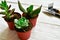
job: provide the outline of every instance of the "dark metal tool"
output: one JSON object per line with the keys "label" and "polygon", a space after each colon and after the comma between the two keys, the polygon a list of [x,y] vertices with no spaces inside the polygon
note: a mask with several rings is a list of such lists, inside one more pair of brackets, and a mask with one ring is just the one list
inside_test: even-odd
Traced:
{"label": "dark metal tool", "polygon": [[57,17],[60,18],[60,14],[58,9],[53,8],[53,4],[49,4],[48,8],[49,9],[44,12],[47,13]]}

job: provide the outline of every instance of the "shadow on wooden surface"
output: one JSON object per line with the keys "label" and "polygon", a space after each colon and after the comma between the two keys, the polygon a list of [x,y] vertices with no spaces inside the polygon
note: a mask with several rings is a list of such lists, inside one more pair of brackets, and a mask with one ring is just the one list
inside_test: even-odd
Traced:
{"label": "shadow on wooden surface", "polygon": [[20,40],[17,35],[15,31],[13,30],[8,29],[10,28],[6,28],[0,35],[0,40]]}

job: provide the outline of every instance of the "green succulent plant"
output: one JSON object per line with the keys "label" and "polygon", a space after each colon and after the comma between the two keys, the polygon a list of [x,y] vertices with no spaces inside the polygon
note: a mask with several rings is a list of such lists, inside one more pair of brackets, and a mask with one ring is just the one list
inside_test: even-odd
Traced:
{"label": "green succulent plant", "polygon": [[10,13],[9,10],[11,6],[10,4],[8,7],[6,0],[3,1],[1,1],[0,5],[0,9],[4,10],[4,12],[0,12],[0,14],[4,14],[7,20],[10,20],[11,18],[12,11],[13,13],[15,9],[10,10]]}
{"label": "green succulent plant", "polygon": [[18,6],[21,11],[27,15],[25,16],[31,17],[29,18],[33,18],[37,16],[38,16],[41,10],[42,5],[38,8],[34,10],[33,9],[33,5],[31,5],[25,10],[22,6],[20,2],[18,0]]}
{"label": "green succulent plant", "polygon": [[19,28],[24,28],[29,26],[29,20],[28,20],[24,17],[19,18],[21,19],[15,19],[14,21],[16,28],[21,29]]}

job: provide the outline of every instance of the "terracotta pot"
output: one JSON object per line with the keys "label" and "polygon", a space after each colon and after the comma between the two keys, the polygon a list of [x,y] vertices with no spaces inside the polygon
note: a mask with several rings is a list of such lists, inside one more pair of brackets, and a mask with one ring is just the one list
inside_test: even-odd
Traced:
{"label": "terracotta pot", "polygon": [[9,29],[14,30],[14,22],[9,22],[7,21],[9,28]]}
{"label": "terracotta pot", "polygon": [[[29,20],[32,24],[34,28],[35,27],[37,20],[38,16],[34,18],[29,18]],[[27,15],[23,13],[22,16],[27,17]]]}
{"label": "terracotta pot", "polygon": [[36,18],[32,18],[28,20],[32,23],[33,27],[35,27],[37,20],[37,16]]}
{"label": "terracotta pot", "polygon": [[30,31],[24,32],[17,32],[18,37],[22,40],[28,40],[31,34],[31,29]]}
{"label": "terracotta pot", "polygon": [[[11,30],[14,30],[14,25],[15,27],[14,23],[14,19],[16,19],[16,18],[11,18],[10,20],[6,20],[6,17],[5,16],[3,17],[5,21],[6,21],[8,25]],[[17,12],[12,13],[17,15],[17,20],[18,19],[21,18],[21,15]]]}
{"label": "terracotta pot", "polygon": [[[32,29],[32,25],[33,24],[29,23],[29,26],[24,28],[19,29],[15,27],[15,29],[19,38],[22,40],[28,40],[30,37]],[[25,30],[25,31],[24,32],[24,30]]]}

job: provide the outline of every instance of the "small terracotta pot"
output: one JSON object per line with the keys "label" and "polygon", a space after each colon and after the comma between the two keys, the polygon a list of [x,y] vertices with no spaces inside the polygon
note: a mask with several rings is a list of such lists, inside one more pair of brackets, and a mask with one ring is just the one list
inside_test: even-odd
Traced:
{"label": "small terracotta pot", "polygon": [[[10,20],[6,20],[6,17],[5,16],[3,17],[5,21],[6,21],[8,25],[11,30],[14,30],[14,25],[15,27],[14,23],[14,19],[15,19],[17,18],[11,18]],[[15,14],[19,17],[16,19],[22,18],[21,17],[21,15],[17,12],[12,13]]]}
{"label": "small terracotta pot", "polygon": [[32,23],[33,27],[35,27],[37,20],[37,16],[36,18],[32,18],[28,20]]}
{"label": "small terracotta pot", "polygon": [[[33,24],[29,23],[29,26],[24,28],[19,29],[15,27],[15,29],[19,38],[22,40],[28,40],[30,37],[32,29],[32,25]],[[25,31],[24,32],[24,30],[25,30]]]}
{"label": "small terracotta pot", "polygon": [[24,32],[17,32],[18,37],[22,40],[28,40],[31,34],[31,29],[30,31]]}
{"label": "small terracotta pot", "polygon": [[14,22],[9,22],[7,21],[9,28],[9,29],[14,30]]}
{"label": "small terracotta pot", "polygon": [[[32,24],[34,28],[35,27],[37,20],[38,16],[34,18],[29,18],[29,20]],[[23,13],[22,16],[27,17],[27,15]]]}

